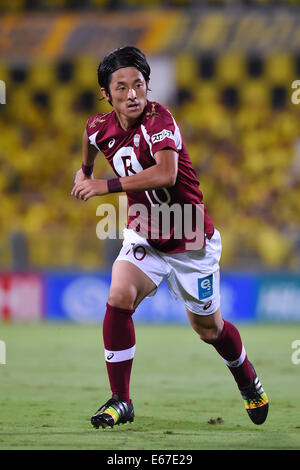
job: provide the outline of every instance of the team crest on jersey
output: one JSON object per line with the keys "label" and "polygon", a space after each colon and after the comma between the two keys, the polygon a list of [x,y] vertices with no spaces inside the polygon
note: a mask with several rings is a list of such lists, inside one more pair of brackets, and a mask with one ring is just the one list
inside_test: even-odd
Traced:
{"label": "team crest on jersey", "polygon": [[173,134],[170,130],[165,129],[160,132],[153,135],[151,138],[153,144],[161,141],[165,139],[165,138],[169,138],[174,139]]}
{"label": "team crest on jersey", "polygon": [[134,143],[135,147],[139,147],[140,140],[140,136],[139,134],[135,134],[134,137]]}
{"label": "team crest on jersey", "polygon": [[115,139],[114,138],[110,140],[108,144],[108,147],[111,148],[112,148],[115,143]]}

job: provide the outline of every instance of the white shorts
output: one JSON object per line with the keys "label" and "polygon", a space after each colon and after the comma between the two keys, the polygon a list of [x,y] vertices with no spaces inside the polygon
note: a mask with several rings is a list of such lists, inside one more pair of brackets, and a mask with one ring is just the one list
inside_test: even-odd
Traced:
{"label": "white shorts", "polygon": [[138,235],[134,230],[128,229],[123,230],[124,238],[123,245],[116,260],[128,260],[140,269],[155,283],[157,287],[149,296],[155,295],[157,288],[165,278],[169,289],[174,298],[182,300],[185,306],[193,313],[201,315],[208,315],[213,313],[220,307],[220,286],[219,263],[221,255],[221,239],[219,231],[215,229],[213,237],[210,240],[206,238],[206,246],[200,250],[196,250],[173,254],[167,254],[157,250],[150,246],[147,240]]}

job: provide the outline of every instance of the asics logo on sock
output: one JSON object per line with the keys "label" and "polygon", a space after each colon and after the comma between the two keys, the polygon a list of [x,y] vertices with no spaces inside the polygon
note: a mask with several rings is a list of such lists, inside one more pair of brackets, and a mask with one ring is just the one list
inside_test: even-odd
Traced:
{"label": "asics logo on sock", "polygon": [[227,365],[228,366],[234,368],[241,366],[244,361],[246,357],[246,352],[244,346],[242,346],[242,349],[241,354],[239,358],[235,360],[229,361],[222,357],[222,358]]}
{"label": "asics logo on sock", "polygon": [[235,367],[239,366],[239,359],[235,361],[231,361],[230,363],[230,367]]}
{"label": "asics logo on sock", "polygon": [[104,356],[105,360],[111,363],[115,362],[119,362],[126,361],[132,359],[133,359],[135,351],[135,345],[130,348],[123,350],[113,350],[115,351],[104,349]]}

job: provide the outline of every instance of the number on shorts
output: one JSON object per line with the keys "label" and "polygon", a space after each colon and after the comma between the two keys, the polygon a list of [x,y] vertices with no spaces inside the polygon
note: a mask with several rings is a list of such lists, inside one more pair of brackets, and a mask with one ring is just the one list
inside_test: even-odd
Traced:
{"label": "number on shorts", "polygon": [[146,254],[146,248],[141,245],[139,245],[135,246],[135,243],[131,243],[132,247],[126,253],[127,256],[133,247],[134,247],[133,252],[134,258],[139,261],[141,261],[145,258]]}
{"label": "number on shorts", "polygon": [[[129,249],[126,253],[127,256],[131,250],[131,248],[129,248]],[[134,244],[136,243],[131,243],[132,246],[136,245]]]}

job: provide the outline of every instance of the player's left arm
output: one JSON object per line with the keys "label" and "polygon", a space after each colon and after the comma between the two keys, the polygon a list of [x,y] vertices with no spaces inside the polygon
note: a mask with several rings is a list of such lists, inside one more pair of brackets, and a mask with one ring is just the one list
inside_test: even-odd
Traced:
{"label": "player's left arm", "polygon": [[[122,187],[122,191],[131,191],[133,192],[174,186],[176,182],[178,169],[178,153],[174,150],[170,148],[166,148],[158,151],[154,154],[154,157],[156,164],[140,172],[133,175],[119,178]],[[72,193],[75,197],[86,201],[94,196],[107,194],[109,192],[107,180],[97,179],[92,180],[86,180],[79,182],[73,188]]]}

